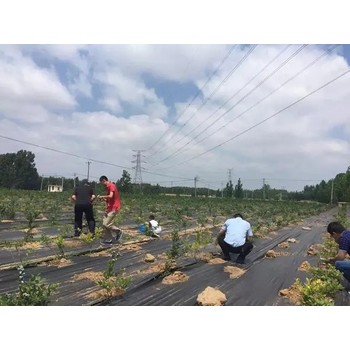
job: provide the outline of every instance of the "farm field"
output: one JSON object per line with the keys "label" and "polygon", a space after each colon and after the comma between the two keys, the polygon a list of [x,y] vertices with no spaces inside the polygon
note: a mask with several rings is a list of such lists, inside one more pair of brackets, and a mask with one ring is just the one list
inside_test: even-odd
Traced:
{"label": "farm field", "polygon": [[[49,301],[48,305],[138,305],[198,305],[197,298],[208,286],[220,291],[226,295],[225,305],[298,305],[298,301],[287,293],[281,294],[280,290],[288,290],[298,278],[302,283],[309,277],[308,270],[301,267],[308,265],[318,266],[320,262],[318,252],[325,238],[325,226],[339,216],[339,208],[317,203],[274,201],[231,200],[219,198],[146,197],[122,196],[122,209],[115,222],[124,232],[122,241],[111,248],[101,248],[98,240],[85,233],[79,238],[73,238],[73,207],[69,193],[59,193],[23,192],[19,197],[10,191],[5,191],[0,202],[1,215],[0,230],[0,295],[15,293],[19,285],[19,276],[25,281],[38,274],[47,284],[56,284],[56,288]],[[241,212],[252,225],[254,236],[254,248],[244,266],[221,260],[219,246],[215,244],[215,238],[223,222],[236,212]],[[138,226],[147,220],[150,213],[154,214],[163,228],[160,240],[139,232]],[[99,234],[103,207],[103,203],[96,203],[94,210]],[[349,301],[340,293],[334,304],[344,305]]]}

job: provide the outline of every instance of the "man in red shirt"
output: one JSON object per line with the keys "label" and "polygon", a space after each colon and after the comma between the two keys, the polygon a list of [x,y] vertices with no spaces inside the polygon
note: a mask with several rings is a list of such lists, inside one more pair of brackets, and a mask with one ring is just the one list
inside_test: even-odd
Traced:
{"label": "man in red shirt", "polygon": [[116,186],[113,182],[109,181],[106,176],[101,176],[99,180],[102,185],[106,188],[106,195],[100,195],[96,197],[100,200],[106,200],[106,206],[105,213],[103,219],[103,234],[101,244],[104,245],[111,246],[113,238],[112,232],[116,232],[116,243],[120,240],[122,236],[122,232],[119,228],[114,225],[114,219],[121,208],[121,204],[120,199],[119,192]]}

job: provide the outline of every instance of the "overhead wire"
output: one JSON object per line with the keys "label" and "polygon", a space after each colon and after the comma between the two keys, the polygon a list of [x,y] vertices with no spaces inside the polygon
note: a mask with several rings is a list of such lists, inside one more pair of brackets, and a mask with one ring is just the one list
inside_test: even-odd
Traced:
{"label": "overhead wire", "polygon": [[[243,115],[251,110],[269,97],[279,90],[288,83],[293,80],[308,69],[315,64],[321,59],[334,50],[338,45],[334,45],[334,46],[324,52],[319,56],[291,77],[289,78],[276,88],[274,89],[269,93],[261,99],[232,119],[227,122],[215,131],[203,138],[194,144],[196,145],[202,142],[209,137],[213,136],[215,134],[227,126],[231,123],[239,118]],[[228,114],[227,113],[229,110],[224,113],[224,114]]]}
{"label": "overhead wire", "polygon": [[[219,89],[232,75],[242,64],[249,56],[255,49],[258,45],[254,45],[250,47],[250,48],[241,59],[219,84],[211,93],[201,104],[195,111],[180,128],[178,128],[176,132],[167,140],[168,145],[172,139],[180,132],[197,113],[211,98]],[[150,155],[148,156],[150,157],[164,150],[164,147],[158,150]]]}
{"label": "overhead wire", "polygon": [[200,157],[207,153],[212,151],[237,138],[242,135],[250,131],[258,126],[275,117],[284,111],[290,108],[314,94],[324,88],[341,78],[350,72],[350,69],[335,77],[334,79],[333,79],[322,85],[318,88],[314,90],[302,97],[285,107],[281,109],[277,112],[257,123],[241,132],[221,143],[195,156],[177,164],[171,166],[174,167],[183,164]]}
{"label": "overhead wire", "polygon": [[214,71],[208,78],[204,84],[193,97],[191,101],[190,101],[179,115],[173,122],[169,127],[147,150],[148,151],[154,148],[159,142],[169,131],[184,114],[187,110],[201,93],[201,92],[210,81],[213,77],[216,74],[223,64],[231,54],[236,47],[238,45],[233,45],[223,58],[218,66]]}
{"label": "overhead wire", "polygon": [[[195,140],[206,131],[215,124],[222,118],[243,101],[250,95],[259,87],[269,79],[281,69],[288,63],[304,49],[308,45],[302,45],[269,74],[255,86],[242,97],[232,106],[229,109],[219,116],[210,124],[185,144],[175,151],[154,165],[162,163],[164,161],[169,159],[179,153],[183,149]],[[214,115],[221,109],[231,100],[238,94],[236,93],[231,97],[213,113],[207,118],[210,119]],[[264,69],[257,74],[254,78],[260,74],[269,64],[263,68]],[[199,127],[195,127],[192,131],[193,132]],[[254,79],[252,79],[248,82],[250,82]],[[276,60],[274,58],[272,61]]]}
{"label": "overhead wire", "polygon": [[[255,79],[264,71],[266,70],[268,66],[272,65],[272,63],[282,55],[291,45],[286,45],[281,51],[277,53],[272,60],[271,60],[256,74],[242,87],[238,90],[216,110],[210,115],[207,118],[205,122],[207,122],[221,109],[236,96],[247,86]],[[199,128],[199,126],[196,126],[196,127],[192,129],[184,135],[174,143],[170,146],[174,146],[185,138]],[[183,147],[187,145],[193,141],[189,141],[188,143],[183,146]],[[162,149],[163,152],[166,148],[168,147],[166,147]],[[199,136],[198,134],[195,138]]]}
{"label": "overhead wire", "polygon": [[[48,150],[54,152],[74,157],[81,159],[88,160],[93,162],[112,166],[124,169],[132,170],[132,167],[128,167],[108,162],[103,161],[88,157],[83,156],[68,152],[55,149],[50,147],[44,146],[29,142],[17,139],[3,135],[0,135],[0,139],[1,138],[21,143],[33,146],[39,148]],[[166,177],[178,178],[181,179],[188,180],[189,178],[173,176],[173,175],[162,174],[154,172],[152,172],[144,170],[145,173]]]}
{"label": "overhead wire", "polygon": [[[215,134],[226,127],[231,123],[239,118],[243,115],[251,110],[266,99],[279,90],[288,83],[304,72],[319,61],[321,59],[334,50],[338,45],[332,45],[329,49],[325,51],[319,56],[291,77],[289,78],[280,85],[265,96],[264,97],[242,112],[233,119],[231,119],[223,125],[221,126],[210,134],[204,137],[195,143],[194,146],[202,142]],[[164,170],[169,168],[170,167],[166,167],[160,169]],[[227,111],[223,114],[227,114],[232,108]],[[175,152],[179,153],[179,149]],[[182,149],[184,148],[183,146]]]}

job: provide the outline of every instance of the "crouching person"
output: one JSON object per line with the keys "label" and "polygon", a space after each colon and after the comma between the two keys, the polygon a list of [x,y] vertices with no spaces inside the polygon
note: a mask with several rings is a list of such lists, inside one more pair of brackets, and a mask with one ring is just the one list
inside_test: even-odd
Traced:
{"label": "crouching person", "polygon": [[250,223],[244,220],[242,214],[235,214],[234,216],[226,221],[220,230],[218,236],[217,241],[222,251],[223,255],[223,259],[229,261],[231,260],[229,253],[239,254],[236,260],[236,263],[241,264],[245,264],[245,257],[251,252],[253,248],[253,244],[249,241],[249,237],[253,237],[253,234]]}
{"label": "crouching person", "polygon": [[149,218],[149,222],[148,222],[150,233],[151,231],[151,236],[155,237],[160,238],[160,237],[159,233],[161,233],[162,229],[158,222],[158,221],[155,220],[155,216],[154,215],[150,215]]}
{"label": "crouching person", "polygon": [[350,256],[350,231],[345,229],[341,223],[337,222],[330,222],[327,227],[327,231],[330,235],[331,239],[332,237],[338,245],[338,252],[336,256],[327,260],[327,262],[335,264],[336,269],[342,272],[345,279],[350,283],[350,260],[345,260],[348,253]]}

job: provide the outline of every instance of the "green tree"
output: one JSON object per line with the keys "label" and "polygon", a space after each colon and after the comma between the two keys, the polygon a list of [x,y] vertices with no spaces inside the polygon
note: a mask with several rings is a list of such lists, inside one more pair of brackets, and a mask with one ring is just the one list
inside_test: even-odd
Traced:
{"label": "green tree", "polygon": [[16,153],[8,153],[0,155],[0,187],[15,189],[24,189],[31,190],[38,189],[40,185],[40,181],[38,173],[34,163],[35,155],[29,151],[21,150]]}
{"label": "green tree", "polygon": [[242,199],[244,195],[243,190],[243,183],[242,185],[241,181],[239,177],[237,185],[235,187],[234,194],[235,198]]}
{"label": "green tree", "polygon": [[233,185],[231,180],[226,184],[226,188],[224,190],[224,197],[229,198],[231,198],[233,195]]}
{"label": "green tree", "polygon": [[122,176],[116,183],[117,186],[120,191],[126,193],[131,193],[133,188],[131,181],[131,177],[129,173],[125,170],[123,170]]}

